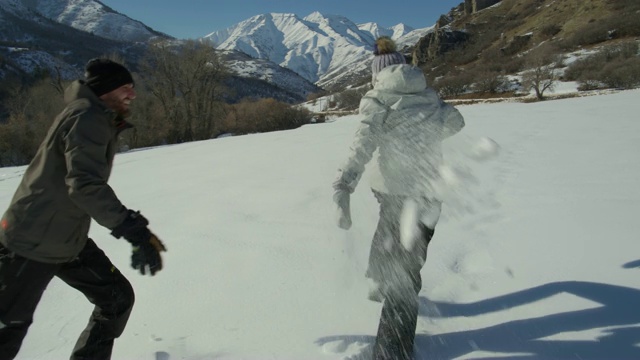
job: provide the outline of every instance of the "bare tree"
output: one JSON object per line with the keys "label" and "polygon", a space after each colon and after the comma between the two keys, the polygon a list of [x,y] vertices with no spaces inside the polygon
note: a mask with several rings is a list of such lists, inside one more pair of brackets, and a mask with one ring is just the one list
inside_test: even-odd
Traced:
{"label": "bare tree", "polygon": [[11,90],[5,102],[9,115],[6,123],[0,123],[0,166],[11,165],[21,165],[29,162],[36,152],[54,118],[64,107],[62,95],[58,93],[57,86],[64,87],[64,83],[60,81],[55,87],[51,85],[57,81],[49,78],[44,78],[32,86],[17,86]]}
{"label": "bare tree", "polygon": [[223,81],[229,72],[218,53],[212,46],[194,40],[190,40],[180,45],[176,45],[169,42],[161,42],[151,45],[145,57],[141,63],[141,68],[144,80],[150,91],[160,102],[164,115],[168,118],[171,125],[169,142],[182,142],[205,139],[215,136],[216,130],[216,120],[224,116],[224,106],[220,99],[224,90]]}
{"label": "bare tree", "polygon": [[63,96],[64,95],[65,87],[66,86],[63,80],[61,74],[60,69],[57,65],[55,68],[55,77],[51,77],[50,84],[55,90],[58,94]]}
{"label": "bare tree", "polygon": [[545,91],[554,89],[559,77],[558,76],[555,70],[556,64],[562,61],[562,56],[554,52],[550,47],[546,49],[543,49],[532,55],[527,61],[530,69],[523,74],[522,80],[524,88],[528,90],[532,89],[535,91],[536,97],[540,100],[544,100],[544,95]]}
{"label": "bare tree", "polygon": [[523,87],[526,89],[534,89],[536,96],[539,100],[544,100],[544,95],[545,91],[554,89],[557,82],[558,78],[553,67],[546,65],[540,65],[528,71],[523,74]]}

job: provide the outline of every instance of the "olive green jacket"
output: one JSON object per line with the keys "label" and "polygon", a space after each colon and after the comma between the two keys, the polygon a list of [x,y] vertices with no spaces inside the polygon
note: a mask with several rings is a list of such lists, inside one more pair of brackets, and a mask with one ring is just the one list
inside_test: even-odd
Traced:
{"label": "olive green jacket", "polygon": [[85,245],[87,240],[91,219],[103,226],[112,229],[121,223],[127,217],[127,211],[107,182],[111,172],[113,160],[117,149],[117,138],[120,131],[131,126],[109,108],[81,81],[76,81],[66,89],[65,96],[66,108],[57,116],[24,175],[7,210],[0,221],[0,243],[10,250],[25,258],[47,263],[62,263],[74,259]]}

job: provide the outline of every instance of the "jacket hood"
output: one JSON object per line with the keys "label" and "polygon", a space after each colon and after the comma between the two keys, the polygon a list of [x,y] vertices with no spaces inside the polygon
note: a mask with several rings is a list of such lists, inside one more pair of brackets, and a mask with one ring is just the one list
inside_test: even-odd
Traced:
{"label": "jacket hood", "polygon": [[403,64],[399,64],[386,67],[380,71],[377,75],[374,87],[375,90],[380,90],[391,91],[399,93],[417,93],[423,91],[427,86],[425,77],[421,69],[411,65]]}
{"label": "jacket hood", "polygon": [[125,120],[114,111],[107,106],[106,103],[99,98],[83,80],[76,80],[65,89],[64,99],[65,103],[69,104],[75,101],[87,101],[97,107],[101,111],[107,114],[111,118],[120,131],[133,127],[133,125]]}
{"label": "jacket hood", "polygon": [[68,86],[65,90],[64,99],[65,103],[69,104],[74,101],[82,99],[86,99],[93,104],[98,105],[101,109],[108,110],[106,104],[99,98],[96,95],[82,80],[76,80]]}

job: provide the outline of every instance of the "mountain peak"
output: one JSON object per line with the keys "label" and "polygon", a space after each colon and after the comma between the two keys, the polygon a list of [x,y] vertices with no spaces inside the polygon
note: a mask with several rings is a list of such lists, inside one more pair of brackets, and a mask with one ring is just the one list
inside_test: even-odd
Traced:
{"label": "mountain peak", "polygon": [[255,58],[266,59],[292,70],[311,82],[323,87],[330,87],[334,79],[343,78],[348,83],[359,76],[352,76],[353,72],[364,73],[368,71],[371,52],[375,38],[380,35],[388,35],[398,41],[413,29],[401,23],[391,28],[384,28],[375,23],[369,23],[365,26],[357,25],[347,18],[339,15],[325,15],[317,10],[301,19],[294,14],[274,13],[255,16],[224,30],[213,32],[203,38],[210,41],[219,49],[241,51]]}
{"label": "mountain peak", "polygon": [[96,0],[84,0],[80,5],[77,1],[69,0],[3,0],[2,2],[7,4],[6,8],[17,10],[23,13],[25,8],[46,18],[82,31],[88,32],[108,39],[120,41],[143,42],[155,37],[162,37],[169,38],[169,36],[156,31],[138,21],[117,12]]}
{"label": "mountain peak", "polygon": [[318,11],[315,11],[313,12],[305,17],[304,16],[304,20],[315,22],[319,20],[324,19],[325,17],[323,14]]}

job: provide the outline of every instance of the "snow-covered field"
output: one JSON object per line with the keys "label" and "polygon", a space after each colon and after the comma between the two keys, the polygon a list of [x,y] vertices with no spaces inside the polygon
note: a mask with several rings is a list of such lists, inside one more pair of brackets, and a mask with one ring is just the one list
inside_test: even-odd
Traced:
{"label": "snow-covered field", "polygon": [[[480,104],[459,107],[467,122],[467,128],[446,143],[448,198],[422,273],[421,311],[416,338],[418,359],[516,358],[521,359],[640,359],[640,273],[640,120],[640,89],[614,94],[525,104],[519,103]],[[129,244],[112,238],[106,229],[94,225],[90,234],[133,283],[138,299],[126,331],[116,343],[114,359],[154,359],[156,352],[164,359],[328,359],[347,359],[373,341],[381,305],[367,300],[364,274],[371,236],[377,222],[377,205],[367,186],[366,176],[352,198],[353,228],[345,232],[334,225],[331,182],[345,157],[360,117],[355,115],[290,131],[225,138],[118,154],[111,184],[128,207],[141,210],[168,248],[165,269],[155,277],[143,277],[129,268]],[[67,359],[93,307],[78,293],[55,279],[45,294],[18,359]],[[0,208],[5,209],[17,185],[24,167],[0,168]]]}

